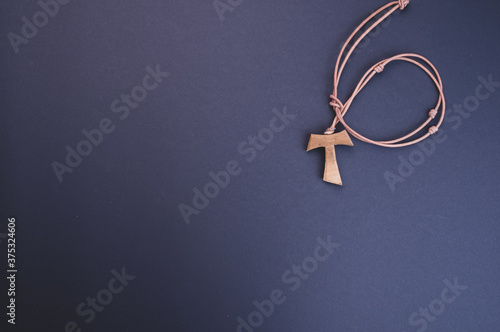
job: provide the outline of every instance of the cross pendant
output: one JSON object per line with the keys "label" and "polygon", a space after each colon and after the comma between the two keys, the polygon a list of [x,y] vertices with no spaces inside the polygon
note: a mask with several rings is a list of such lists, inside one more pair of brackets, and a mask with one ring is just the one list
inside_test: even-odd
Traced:
{"label": "cross pendant", "polygon": [[308,144],[307,151],[313,150],[321,147],[325,147],[325,168],[323,180],[327,182],[339,185],[342,185],[342,182],[336,158],[335,147],[337,145],[341,145],[354,146],[347,132],[345,130],[339,133],[330,135],[316,135],[312,134]]}

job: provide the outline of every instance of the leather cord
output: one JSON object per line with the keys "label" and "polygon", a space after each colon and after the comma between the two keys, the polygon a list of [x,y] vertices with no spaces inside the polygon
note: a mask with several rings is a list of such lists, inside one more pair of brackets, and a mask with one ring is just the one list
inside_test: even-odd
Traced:
{"label": "leather cord", "polygon": [[[389,3],[381,7],[367,18],[357,27],[344,44],[336,63],[334,77],[334,89],[331,97],[331,105],[336,115],[332,125],[325,131],[324,135],[329,135],[335,133],[335,126],[340,122],[350,134],[360,140],[375,145],[386,147],[402,147],[411,145],[419,142],[436,133],[439,129],[443,122],[446,108],[442,80],[437,70],[431,62],[421,55],[409,53],[394,56],[381,61],[372,66],[364,75],[347,101],[343,104],[338,97],[338,87],[342,73],[350,57],[357,46],[368,34],[389,16],[397,10],[402,10],[409,4],[409,0],[397,0]],[[423,70],[432,80],[438,89],[439,97],[436,106],[429,113],[428,119],[420,126],[415,130],[400,138],[388,141],[378,141],[372,140],[360,134],[346,124],[344,117],[355,98],[375,75],[382,73],[386,66],[394,61],[405,61],[414,64]],[[362,28],[375,17],[381,13],[385,13],[381,17],[368,28],[361,36],[357,38],[350,50],[346,53],[347,46]],[[441,109],[439,120],[435,126],[431,126],[425,134],[420,137],[409,140],[428,125],[438,115],[440,107]]]}

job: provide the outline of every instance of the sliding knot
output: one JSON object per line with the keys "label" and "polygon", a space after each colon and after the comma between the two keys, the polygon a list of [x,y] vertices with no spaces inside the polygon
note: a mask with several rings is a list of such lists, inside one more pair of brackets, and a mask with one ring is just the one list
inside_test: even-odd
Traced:
{"label": "sliding knot", "polygon": [[330,95],[330,97],[332,100],[330,103],[330,105],[334,108],[336,112],[340,112],[343,111],[344,107],[343,103],[335,96],[334,95]]}
{"label": "sliding knot", "polygon": [[432,136],[433,135],[438,132],[439,129],[435,126],[433,126],[429,128],[429,132]]}
{"label": "sliding knot", "polygon": [[399,4],[401,10],[404,10],[407,5],[409,4],[409,0],[398,0]]}
{"label": "sliding knot", "polygon": [[433,109],[429,112],[429,117],[433,119],[437,116],[437,112],[438,114],[437,110]]}
{"label": "sliding knot", "polygon": [[377,65],[374,69],[375,72],[379,74],[384,70],[385,66],[382,64],[378,64],[380,65]]}

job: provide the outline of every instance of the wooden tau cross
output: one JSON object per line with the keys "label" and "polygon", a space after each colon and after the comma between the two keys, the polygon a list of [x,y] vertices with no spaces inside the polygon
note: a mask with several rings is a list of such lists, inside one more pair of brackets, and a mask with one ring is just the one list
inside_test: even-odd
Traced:
{"label": "wooden tau cross", "polygon": [[342,182],[336,158],[335,147],[337,145],[341,145],[354,146],[347,132],[345,130],[339,133],[330,135],[316,135],[312,134],[308,144],[307,151],[313,150],[321,147],[325,147],[325,168],[323,180],[327,182],[339,185],[342,185]]}

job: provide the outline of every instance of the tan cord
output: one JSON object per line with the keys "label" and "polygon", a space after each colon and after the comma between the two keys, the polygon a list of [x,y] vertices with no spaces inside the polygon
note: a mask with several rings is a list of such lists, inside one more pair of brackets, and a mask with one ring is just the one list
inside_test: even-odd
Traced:
{"label": "tan cord", "polygon": [[[417,143],[436,133],[442,124],[445,114],[445,99],[443,91],[443,86],[441,78],[437,70],[429,60],[422,56],[410,53],[397,55],[381,61],[370,68],[363,76],[350,98],[343,104],[338,97],[338,87],[341,76],[347,62],[357,46],[370,32],[395,11],[399,9],[403,10],[409,3],[409,0],[398,0],[387,4],[376,11],[361,23],[349,37],[343,46],[336,63],[334,78],[334,89],[332,95],[330,96],[332,100],[330,104],[335,112],[336,116],[331,126],[325,131],[324,135],[332,135],[335,131],[335,126],[340,122],[350,134],[360,140],[368,143],[386,147],[403,147]],[[404,61],[412,63],[422,69],[432,80],[435,84],[439,93],[439,97],[435,108],[430,111],[428,119],[420,126],[410,133],[400,138],[389,141],[374,141],[363,136],[346,124],[344,117],[351,105],[354,99],[374,76],[383,72],[384,68],[393,61]],[[361,35],[354,43],[343,59],[342,64],[340,64],[343,55],[346,51],[347,46],[358,32],[371,20],[384,11],[387,11]],[[411,138],[429,124],[437,115],[441,107],[441,112],[438,123],[436,125],[429,128],[427,133],[420,137],[407,142],[401,143],[403,141]]]}

